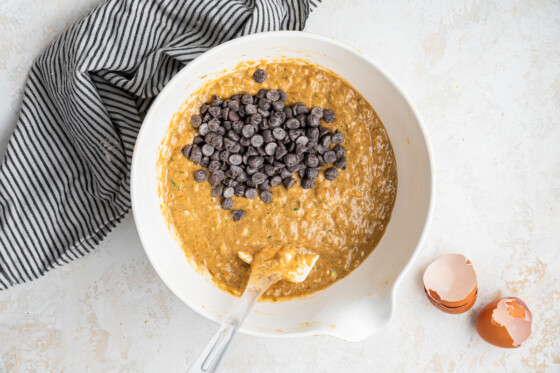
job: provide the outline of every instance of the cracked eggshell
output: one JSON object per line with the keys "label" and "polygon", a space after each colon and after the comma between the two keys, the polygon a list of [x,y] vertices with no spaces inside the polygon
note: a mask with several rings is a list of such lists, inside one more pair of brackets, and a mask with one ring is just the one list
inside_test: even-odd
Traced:
{"label": "cracked eggshell", "polygon": [[482,309],[476,320],[476,326],[478,333],[482,339],[493,345],[504,348],[516,348],[521,346],[529,337],[531,333],[532,323],[532,314],[527,306],[521,299],[514,297],[504,297],[490,303]]}
{"label": "cracked eggshell", "polygon": [[426,268],[423,278],[425,292],[432,304],[442,311],[449,313],[456,314],[463,313],[469,310],[476,302],[478,290],[476,274],[470,261],[460,254],[445,254]]}

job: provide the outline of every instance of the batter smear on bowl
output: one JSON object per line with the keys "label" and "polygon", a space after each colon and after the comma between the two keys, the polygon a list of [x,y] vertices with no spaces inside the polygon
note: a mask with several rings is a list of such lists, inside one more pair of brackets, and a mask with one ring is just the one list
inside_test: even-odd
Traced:
{"label": "batter smear on bowl", "polygon": [[[159,187],[164,215],[187,256],[198,269],[208,272],[219,287],[235,295],[241,295],[250,274],[250,266],[238,258],[239,250],[253,255],[264,247],[289,245],[303,247],[319,255],[319,259],[306,280],[302,283],[278,282],[265,293],[264,299],[281,300],[312,293],[328,286],[347,275],[368,257],[379,242],[390,219],[397,191],[397,177],[395,157],[385,129],[370,104],[345,80],[322,67],[299,60],[247,62],[208,83],[191,96],[174,116],[167,135],[162,144],[158,161]],[[286,137],[274,136],[267,139],[268,132],[277,128],[286,132]],[[238,140],[229,117],[237,118],[240,111]],[[269,129],[269,124],[275,114],[281,118]],[[230,139],[227,143],[233,152],[225,153],[224,141]],[[245,107],[251,113],[256,106],[260,115],[246,114]],[[237,113],[231,116],[225,108],[234,107]],[[319,138],[313,140],[314,128],[320,130]],[[285,145],[288,154],[276,154]],[[274,155],[267,153],[267,145],[274,148]],[[253,173],[246,180],[240,173]],[[293,119],[299,117],[299,127]],[[288,113],[285,119],[280,112]],[[308,159],[313,158],[311,168]]]}

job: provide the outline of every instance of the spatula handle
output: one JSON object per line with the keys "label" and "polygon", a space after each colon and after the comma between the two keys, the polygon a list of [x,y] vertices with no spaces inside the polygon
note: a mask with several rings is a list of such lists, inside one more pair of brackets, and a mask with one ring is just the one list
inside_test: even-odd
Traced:
{"label": "spatula handle", "polygon": [[240,326],[251,311],[266,288],[262,289],[257,289],[248,287],[243,294],[236,306],[223,322],[220,328],[196,360],[192,364],[187,373],[211,373],[215,372],[233,338],[237,332]]}

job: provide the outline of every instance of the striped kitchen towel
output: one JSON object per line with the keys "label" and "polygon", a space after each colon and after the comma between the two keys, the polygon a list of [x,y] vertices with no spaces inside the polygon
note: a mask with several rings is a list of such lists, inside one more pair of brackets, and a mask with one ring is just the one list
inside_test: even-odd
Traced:
{"label": "striped kitchen towel", "polygon": [[35,279],[57,265],[61,265],[90,251],[117,225],[130,210],[130,164],[136,137],[144,115],[152,100],[182,67],[213,46],[243,35],[270,30],[301,30],[311,9],[322,0],[180,0],[106,0],[66,31],[39,57],[30,70],[17,125],[0,168],[0,289]]}

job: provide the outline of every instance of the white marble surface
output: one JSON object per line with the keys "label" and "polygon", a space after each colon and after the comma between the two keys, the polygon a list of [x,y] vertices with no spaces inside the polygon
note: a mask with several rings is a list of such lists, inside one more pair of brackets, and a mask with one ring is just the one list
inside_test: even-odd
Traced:
{"label": "white marble surface", "polygon": [[[379,371],[560,372],[560,261],[558,237],[560,215],[560,2],[556,1],[436,1],[326,0],[309,18],[307,31],[328,35],[351,44],[371,56],[395,76],[416,103],[427,125],[438,169],[436,210],[428,240],[421,254],[399,289],[395,316],[388,327],[362,343],[349,343],[325,336],[284,341],[239,335],[223,365],[223,372],[360,372]],[[52,272],[40,280],[0,293],[0,372],[87,371],[129,371],[164,372],[183,371],[217,327],[183,305],[157,277],[143,252],[131,215],[94,253]],[[65,28],[94,6],[99,0],[1,0],[0,5],[0,155],[4,150],[9,135],[14,126],[26,73],[32,60]],[[479,277],[480,299],[468,314],[453,316],[440,313],[425,299],[420,282],[422,271],[428,263],[443,252],[460,252],[472,259]],[[473,326],[476,313],[487,302],[500,295],[517,295],[526,301],[534,313],[534,333],[525,346],[512,352],[489,346],[478,337]]]}

